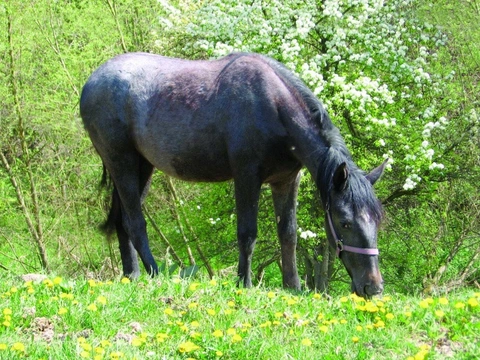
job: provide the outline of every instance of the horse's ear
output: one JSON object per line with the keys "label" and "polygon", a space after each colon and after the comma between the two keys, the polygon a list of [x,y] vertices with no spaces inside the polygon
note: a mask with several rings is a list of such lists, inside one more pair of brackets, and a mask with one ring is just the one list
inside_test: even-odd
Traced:
{"label": "horse's ear", "polygon": [[338,191],[343,191],[347,186],[349,173],[348,171],[347,164],[344,162],[337,167],[333,176],[333,185],[335,190]]}
{"label": "horse's ear", "polygon": [[386,165],[387,164],[389,159],[386,159],[381,165],[374,169],[368,174],[366,176],[367,180],[373,185],[379,180],[383,173]]}

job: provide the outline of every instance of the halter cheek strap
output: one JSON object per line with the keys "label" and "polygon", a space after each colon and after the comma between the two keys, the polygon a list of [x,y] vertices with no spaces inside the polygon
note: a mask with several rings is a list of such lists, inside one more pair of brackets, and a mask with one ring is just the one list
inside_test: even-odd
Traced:
{"label": "halter cheek strap", "polygon": [[343,250],[344,251],[360,254],[367,255],[379,255],[379,250],[376,248],[362,248],[345,245],[343,244],[343,240],[337,237],[336,231],[335,231],[331,217],[329,208],[327,206],[326,213],[327,219],[330,230],[336,245],[336,254],[338,258]]}

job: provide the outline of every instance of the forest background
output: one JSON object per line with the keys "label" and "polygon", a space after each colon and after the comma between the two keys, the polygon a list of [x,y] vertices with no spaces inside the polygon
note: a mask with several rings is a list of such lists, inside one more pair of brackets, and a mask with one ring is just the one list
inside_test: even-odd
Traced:
{"label": "forest background", "polygon": [[[191,59],[214,59],[233,51],[259,52],[279,60],[296,72],[323,102],[344,137],[356,163],[367,172],[388,157],[390,166],[375,190],[385,207],[386,219],[379,234],[380,262],[387,292],[444,292],[464,286],[479,286],[480,268],[480,137],[479,132],[480,28],[480,1],[414,0],[315,0],[224,0],[184,1],[154,0],[56,0],[9,0],[0,4],[0,273],[50,272],[67,277],[86,276],[109,278],[120,274],[117,242],[108,243],[97,227],[105,219],[109,194],[98,187],[103,167],[83,128],[78,109],[80,90],[92,71],[109,58],[124,52],[143,51]],[[153,253],[166,270],[174,271],[179,266],[186,274],[199,270],[211,275],[228,274],[235,277],[237,250],[232,183],[198,184],[179,182],[156,171],[149,196],[144,206]],[[299,196],[299,267],[307,287],[333,292],[346,290],[349,277],[326,245],[322,208],[309,173],[304,175]],[[279,253],[269,188],[262,191],[259,221],[259,237],[254,257],[254,269],[257,282],[280,287]]]}

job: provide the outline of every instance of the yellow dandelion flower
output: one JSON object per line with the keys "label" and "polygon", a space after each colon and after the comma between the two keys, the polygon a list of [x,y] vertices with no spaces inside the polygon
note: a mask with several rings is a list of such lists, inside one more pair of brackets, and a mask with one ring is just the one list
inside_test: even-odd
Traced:
{"label": "yellow dandelion flower", "polygon": [[465,307],[465,303],[461,302],[457,302],[455,305],[455,308],[459,309],[463,309]]}
{"label": "yellow dandelion flower", "polygon": [[218,357],[222,357],[223,356],[223,352],[219,350],[217,350],[215,354],[217,358]]}
{"label": "yellow dandelion flower", "polygon": [[284,313],[280,312],[275,312],[274,316],[276,317],[274,318],[282,318],[284,315]]}
{"label": "yellow dandelion flower", "polygon": [[301,343],[303,346],[307,346],[308,347],[312,345],[312,341],[310,339],[306,338],[302,339]]}
{"label": "yellow dandelion flower", "polygon": [[271,323],[275,326],[277,326],[281,324],[280,321],[276,320],[275,320]]}
{"label": "yellow dandelion flower", "polygon": [[194,351],[200,349],[200,347],[192,342],[188,341],[187,342],[181,343],[178,347],[179,352],[182,353],[189,353]]}
{"label": "yellow dandelion flower", "polygon": [[345,297],[341,297],[340,300],[341,303],[345,303],[348,302],[348,297],[344,296]]}
{"label": "yellow dandelion flower", "polygon": [[212,334],[213,336],[217,338],[222,337],[223,337],[224,334],[223,331],[219,330],[215,330]]}
{"label": "yellow dandelion flower", "polygon": [[51,281],[53,280],[48,279],[44,279],[42,283],[47,287],[52,288],[54,285],[55,284]]}
{"label": "yellow dandelion flower", "polygon": [[272,323],[271,321],[267,321],[259,325],[260,328],[264,328],[269,327],[273,324]]}
{"label": "yellow dandelion flower", "polygon": [[11,322],[7,320],[3,321],[2,325],[6,327],[10,327],[11,326]]}
{"label": "yellow dandelion flower", "polygon": [[6,346],[8,345],[4,343],[0,343],[0,352],[1,350],[5,350],[9,347]]}
{"label": "yellow dandelion flower", "polygon": [[478,305],[478,300],[475,298],[470,298],[467,302],[467,304],[471,307],[477,307]]}
{"label": "yellow dandelion flower", "polygon": [[227,304],[227,306],[232,307],[232,308],[235,307],[235,302],[233,301],[228,301]]}
{"label": "yellow dandelion flower", "polygon": [[206,310],[208,315],[212,316],[216,315],[216,311],[213,309],[208,309]]}
{"label": "yellow dandelion flower", "polygon": [[96,302],[102,305],[106,305],[107,302],[107,298],[105,296],[101,295],[97,297]]}
{"label": "yellow dandelion flower", "polygon": [[324,325],[323,325],[319,327],[319,330],[322,332],[327,333],[328,331],[328,326]]}
{"label": "yellow dandelion flower", "polygon": [[168,334],[164,333],[157,333],[156,336],[156,340],[159,342],[163,342],[169,337]]}
{"label": "yellow dandelion flower", "polygon": [[232,309],[227,309],[222,312],[226,315],[231,315],[233,311]]}
{"label": "yellow dandelion flower", "polygon": [[121,280],[121,283],[124,284],[129,284],[131,281],[129,278],[125,277],[124,276]]}
{"label": "yellow dandelion flower", "polygon": [[227,335],[232,336],[236,334],[236,330],[234,328],[230,328],[228,329],[227,330]]}
{"label": "yellow dandelion flower", "polygon": [[87,310],[94,312],[98,310],[97,306],[93,303],[87,306]]}
{"label": "yellow dandelion flower", "polygon": [[10,308],[6,308],[2,310],[4,316],[5,315],[10,315],[12,314],[12,310]]}
{"label": "yellow dandelion flower", "polygon": [[173,314],[174,312],[172,308],[167,308],[164,310],[164,314],[169,315],[169,316]]}
{"label": "yellow dandelion flower", "polygon": [[62,299],[73,300],[74,297],[73,294],[69,293],[63,293],[63,291],[60,295],[61,300]]}
{"label": "yellow dandelion flower", "polygon": [[383,328],[385,327],[385,323],[381,320],[378,320],[374,325],[374,327],[379,328]]}
{"label": "yellow dandelion flower", "polygon": [[198,328],[200,325],[201,324],[197,321],[192,321],[190,324],[191,327],[194,328]]}
{"label": "yellow dandelion flower", "polygon": [[276,294],[273,292],[271,291],[267,293],[267,297],[271,299],[275,298]]}
{"label": "yellow dandelion flower", "polygon": [[195,283],[191,283],[189,286],[189,290],[191,291],[195,291],[200,285],[200,283],[194,282]]}
{"label": "yellow dandelion flower", "polygon": [[83,351],[80,353],[80,357],[83,358],[90,358],[90,353],[87,351]]}
{"label": "yellow dandelion flower", "polygon": [[25,347],[23,343],[19,342],[14,342],[11,348],[12,351],[22,352],[25,352]]}
{"label": "yellow dandelion flower", "polygon": [[124,357],[124,353],[120,351],[115,351],[111,353],[110,354],[110,358],[113,360],[119,359]]}
{"label": "yellow dandelion flower", "polygon": [[385,302],[388,302],[392,300],[391,296],[387,295],[388,296],[383,296],[382,300]]}
{"label": "yellow dandelion flower", "polygon": [[238,289],[237,291],[236,289],[236,294],[239,295],[240,295],[244,292],[243,291],[242,289]]}
{"label": "yellow dandelion flower", "polygon": [[386,319],[391,320],[395,318],[395,315],[392,313],[388,313],[385,315]]}
{"label": "yellow dandelion flower", "polygon": [[433,298],[429,297],[430,298],[426,298],[425,301],[429,304],[433,304],[434,302]]}
{"label": "yellow dandelion flower", "polygon": [[13,286],[10,290],[11,293],[15,293],[18,292],[18,288],[14,286],[14,288]]}
{"label": "yellow dandelion flower", "polygon": [[368,330],[372,330],[374,328],[372,324],[368,324],[364,327]]}
{"label": "yellow dandelion flower", "polygon": [[137,337],[134,337],[131,341],[131,345],[135,347],[139,347],[144,343],[141,338]]}
{"label": "yellow dandelion flower", "polygon": [[340,322],[340,324],[346,324],[348,321],[345,319],[341,319]]}
{"label": "yellow dandelion flower", "polygon": [[188,304],[188,308],[190,309],[194,309],[198,307],[198,303],[194,302],[192,302]]}
{"label": "yellow dandelion flower", "polygon": [[234,334],[236,335],[233,335],[231,340],[233,344],[234,343],[237,343],[241,341],[242,339],[242,337],[238,334]]}
{"label": "yellow dandelion flower", "polygon": [[357,331],[359,332],[363,331],[363,327],[361,325],[357,325],[356,328]]}
{"label": "yellow dandelion flower", "polygon": [[57,276],[58,277],[56,277],[53,279],[53,283],[54,285],[58,285],[62,282],[62,278]]}
{"label": "yellow dandelion flower", "polygon": [[90,351],[92,350],[92,346],[87,342],[82,342],[80,345],[81,348],[85,351],[91,352]]}
{"label": "yellow dandelion flower", "polygon": [[440,310],[436,310],[435,312],[435,316],[440,318],[444,316],[445,315],[444,311]]}
{"label": "yellow dandelion flower", "polygon": [[420,307],[425,309],[428,308],[429,304],[429,302],[424,299],[425,300],[420,301],[419,305]]}
{"label": "yellow dandelion flower", "polygon": [[409,318],[410,317],[412,316],[412,312],[408,311],[404,312],[404,315]]}
{"label": "yellow dandelion flower", "polygon": [[367,301],[364,298],[359,296],[354,293],[350,294],[349,297],[357,303],[357,302],[360,303],[364,303]]}
{"label": "yellow dandelion flower", "polygon": [[314,295],[313,293],[313,298],[317,300],[322,298],[322,297],[319,293],[315,293]]}
{"label": "yellow dandelion flower", "polygon": [[93,279],[89,279],[88,282],[89,286],[92,287],[98,286],[97,285],[97,284],[95,280]]}
{"label": "yellow dandelion flower", "polygon": [[101,355],[105,354],[105,349],[101,347],[95,347],[94,350],[95,353],[99,355]]}
{"label": "yellow dandelion flower", "polygon": [[352,342],[357,343],[358,343],[360,339],[358,338],[360,337],[354,336],[352,338]]}
{"label": "yellow dandelion flower", "polygon": [[443,297],[441,298],[439,298],[438,302],[440,303],[438,304],[444,305],[448,305],[449,302],[447,298]]}
{"label": "yellow dandelion flower", "polygon": [[101,346],[105,348],[106,347],[108,347],[112,345],[110,341],[108,340],[101,340],[100,343]]}
{"label": "yellow dandelion flower", "polygon": [[67,310],[69,309],[62,307],[58,310],[58,314],[61,315],[63,315],[67,313],[69,311]]}
{"label": "yellow dandelion flower", "polygon": [[209,281],[209,284],[212,286],[216,286],[218,284],[216,280],[214,279],[213,279]]}

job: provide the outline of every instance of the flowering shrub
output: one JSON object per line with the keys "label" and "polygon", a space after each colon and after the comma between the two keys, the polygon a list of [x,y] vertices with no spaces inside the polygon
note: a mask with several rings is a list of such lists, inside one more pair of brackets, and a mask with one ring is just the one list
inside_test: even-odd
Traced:
{"label": "flowering shrub", "polygon": [[[433,26],[412,19],[409,14],[414,2],[410,0],[381,1],[373,0],[282,1],[212,0],[196,5],[186,2],[175,3],[162,0],[166,14],[161,20],[166,30],[182,40],[174,50],[182,56],[216,58],[234,51],[258,52],[274,57],[296,72],[325,104],[335,122],[341,127],[348,142],[355,142],[354,152],[360,154],[354,158],[366,169],[378,164],[381,158],[388,158],[390,164],[395,163],[396,180],[404,190],[413,190],[421,181],[425,173],[434,174],[443,170],[444,166],[436,155],[437,151],[436,136],[447,128],[448,122],[440,94],[446,87],[446,83],[453,74],[432,73],[429,69],[430,60],[437,58],[437,49],[446,43],[446,36]],[[156,44],[162,49],[171,47],[160,40]]]}

